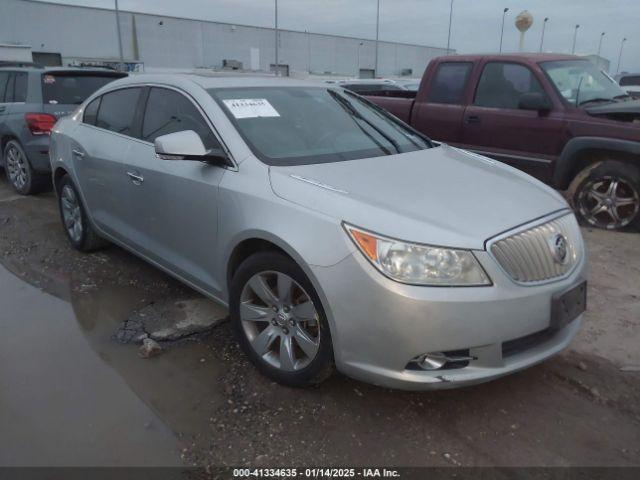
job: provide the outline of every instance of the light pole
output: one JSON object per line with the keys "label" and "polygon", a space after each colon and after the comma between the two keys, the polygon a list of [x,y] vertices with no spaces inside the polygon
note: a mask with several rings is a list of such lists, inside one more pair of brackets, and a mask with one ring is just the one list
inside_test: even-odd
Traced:
{"label": "light pole", "polygon": [[540,45],[539,51],[542,52],[544,39],[546,25],[549,19],[548,17],[545,17],[543,22],[543,26],[542,31]]}
{"label": "light pole", "polygon": [[279,41],[278,20],[278,0],[275,0],[275,75],[279,77],[279,44],[278,39]]}
{"label": "light pole", "polygon": [[118,0],[115,0],[115,4],[116,20],[117,27],[118,43],[119,51],[120,69],[123,70],[124,68],[123,50],[121,34],[120,20],[119,11],[119,7]]}
{"label": "light pole", "polygon": [[616,73],[619,73],[620,71],[621,60],[624,43],[628,40],[627,39],[626,37],[622,39],[620,47],[618,62]]}
{"label": "light pole", "polygon": [[575,54],[576,41],[577,37],[577,32],[580,26],[579,24],[576,24],[574,29],[574,33],[572,50],[572,54]]}
{"label": "light pole", "polygon": [[450,4],[450,8],[449,27],[448,31],[447,50],[447,54],[449,54],[450,46],[451,34],[452,22],[453,4],[454,0],[451,0]]}
{"label": "light pole", "polygon": [[509,10],[508,6],[503,9],[502,23],[501,30],[500,43],[499,52],[502,52],[503,37],[504,29],[505,18],[506,14]]}
{"label": "light pole", "polygon": [[599,57],[601,52],[601,48],[604,35],[605,37],[606,32],[602,32],[600,36],[598,48],[597,52],[597,56]]}
{"label": "light pole", "polygon": [[357,78],[360,78],[360,47],[363,46],[363,42],[359,42],[358,46],[357,47],[357,73],[356,71]]}
{"label": "light pole", "polygon": [[375,67],[374,76],[377,77],[378,75],[378,50],[379,34],[380,12],[380,0],[377,0],[377,13],[376,30],[376,34],[375,57]]}

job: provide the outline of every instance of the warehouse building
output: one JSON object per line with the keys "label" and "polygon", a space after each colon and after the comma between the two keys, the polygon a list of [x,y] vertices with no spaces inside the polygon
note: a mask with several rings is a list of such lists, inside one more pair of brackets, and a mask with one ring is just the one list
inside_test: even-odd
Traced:
{"label": "warehouse building", "polygon": [[[236,69],[255,71],[275,71],[275,29],[121,11],[119,17],[123,54],[128,69],[134,71],[190,70],[195,68]],[[2,0],[2,13],[0,17],[0,43],[30,45],[36,63],[51,65],[116,65],[119,61],[118,32],[115,12],[112,10],[55,4],[32,0]],[[372,77],[375,73],[375,40],[286,30],[278,30],[278,69],[284,74],[306,74]],[[420,76],[431,58],[448,53],[446,49],[433,47],[380,41],[378,49],[378,76]]]}

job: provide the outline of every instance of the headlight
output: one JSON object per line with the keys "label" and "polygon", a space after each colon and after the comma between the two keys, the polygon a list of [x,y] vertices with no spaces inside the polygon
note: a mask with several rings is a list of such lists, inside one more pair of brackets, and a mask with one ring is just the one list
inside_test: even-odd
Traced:
{"label": "headlight", "polygon": [[408,243],[380,236],[349,225],[343,224],[351,238],[363,254],[377,269],[390,278],[401,283],[437,286],[474,286],[491,285],[491,281],[471,251]]}

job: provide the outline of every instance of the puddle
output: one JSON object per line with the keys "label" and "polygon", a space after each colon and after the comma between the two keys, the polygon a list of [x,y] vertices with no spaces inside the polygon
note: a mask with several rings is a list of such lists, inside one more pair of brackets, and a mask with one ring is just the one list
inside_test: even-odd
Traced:
{"label": "puddle", "polygon": [[[16,288],[29,290],[28,301],[35,317],[47,320],[42,331],[38,332],[39,342],[58,342],[62,324],[70,342],[81,343],[84,354],[74,360],[78,366],[98,364],[116,374],[131,396],[160,418],[154,421],[163,425],[183,439],[203,436],[209,429],[201,407],[207,406],[207,412],[226,401],[221,383],[215,381],[228,369],[225,365],[214,361],[206,345],[192,337],[173,342],[162,342],[164,352],[158,357],[143,359],[138,356],[139,344],[121,344],[113,335],[133,312],[145,311],[151,302],[150,295],[140,288],[118,286],[71,288],[68,283],[64,289],[64,278],[57,278],[56,289],[64,300],[53,297],[22,281],[0,265],[0,277],[16,284]],[[2,317],[17,319],[24,316],[15,298],[2,298],[8,293],[0,292],[3,308]],[[203,297],[177,307],[192,314],[193,304],[202,309]],[[64,312],[54,321],[49,321],[51,302]],[[14,349],[17,356],[34,347],[25,342]],[[92,409],[91,405],[70,404],[69,409]],[[58,344],[49,346],[55,349],[66,348],[66,336]],[[58,367],[47,365],[48,359],[43,359],[42,372]],[[114,398],[112,409],[121,409],[120,401]],[[142,427],[154,424],[150,419],[138,424]],[[14,376],[8,375],[3,379],[10,382]],[[38,392],[46,398],[49,392]],[[122,430],[122,436],[128,435],[128,430]],[[3,348],[0,352],[0,357],[4,357]],[[109,397],[103,400],[111,403]]]}

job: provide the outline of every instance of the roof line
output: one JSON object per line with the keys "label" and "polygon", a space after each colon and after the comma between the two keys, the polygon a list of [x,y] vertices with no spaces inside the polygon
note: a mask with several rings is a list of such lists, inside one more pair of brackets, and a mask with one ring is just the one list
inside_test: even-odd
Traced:
{"label": "roof line", "polygon": [[[120,13],[140,15],[162,18],[193,21],[207,23],[213,23],[222,25],[235,26],[250,28],[256,28],[268,30],[276,30],[272,27],[226,22],[211,20],[206,20],[195,18],[166,15],[160,15],[144,12],[138,12],[119,9]],[[33,3],[42,3],[59,6],[91,10],[97,10],[111,12],[115,14],[115,10],[110,8],[81,5],[76,5],[59,2],[54,2],[46,0],[17,0],[19,1]],[[375,42],[375,38],[356,37],[347,35],[331,34],[278,28],[280,32],[300,33],[304,34],[324,36],[349,39]],[[446,47],[391,41],[380,40],[379,43],[425,48],[430,48],[440,50],[447,51]],[[454,52],[454,48],[448,50]]]}

